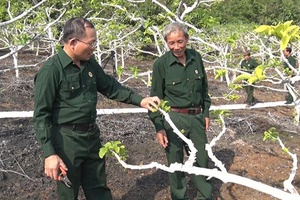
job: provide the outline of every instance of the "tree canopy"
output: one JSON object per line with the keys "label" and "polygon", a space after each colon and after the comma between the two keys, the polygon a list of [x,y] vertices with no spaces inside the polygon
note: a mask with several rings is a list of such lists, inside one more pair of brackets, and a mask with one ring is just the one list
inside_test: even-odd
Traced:
{"label": "tree canopy", "polygon": [[219,19],[221,24],[234,23],[246,23],[265,24],[272,25],[282,22],[292,20],[297,24],[299,23],[299,18],[300,12],[299,8],[300,4],[300,1],[296,0],[235,0],[227,0],[223,1],[217,2],[210,7],[209,14],[213,17]]}

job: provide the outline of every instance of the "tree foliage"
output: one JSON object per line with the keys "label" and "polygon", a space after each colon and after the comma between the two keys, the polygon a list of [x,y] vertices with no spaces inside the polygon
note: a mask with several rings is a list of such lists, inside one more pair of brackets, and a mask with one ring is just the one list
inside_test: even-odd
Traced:
{"label": "tree foliage", "polygon": [[211,7],[210,12],[211,16],[220,19],[221,24],[234,23],[245,23],[266,24],[271,25],[280,22],[292,20],[296,23],[300,22],[299,20],[300,10],[298,9],[300,5],[300,1],[296,0],[284,0],[286,1],[278,0],[227,0],[216,3]]}

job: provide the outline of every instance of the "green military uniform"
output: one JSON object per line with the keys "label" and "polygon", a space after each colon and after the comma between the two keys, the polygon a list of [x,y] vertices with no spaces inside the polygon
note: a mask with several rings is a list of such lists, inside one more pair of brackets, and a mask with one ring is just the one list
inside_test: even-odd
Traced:
{"label": "green military uniform", "polygon": [[[155,61],[153,68],[153,75],[151,91],[151,95],[157,96],[161,99],[168,101],[169,106],[177,108],[194,108],[201,107],[203,112],[199,114],[184,114],[171,111],[169,115],[179,130],[184,130],[184,134],[193,141],[195,146],[198,151],[195,166],[208,168],[208,157],[205,149],[205,145],[207,142],[207,137],[205,131],[205,117],[209,117],[209,109],[212,101],[208,95],[208,86],[206,74],[200,54],[194,50],[188,49],[186,51],[186,66],[183,66],[173,54],[169,51]],[[169,164],[177,162],[182,164],[183,160],[183,152],[184,142],[175,134],[170,126],[161,116],[158,112],[148,114],[154,124],[156,131],[162,130],[166,130],[169,144],[166,148],[166,153]],[[172,200],[188,199],[186,192],[186,181],[184,173],[180,172],[174,172],[169,175]],[[197,199],[211,199],[212,191],[212,187],[209,181],[206,180],[204,176],[198,176],[192,175],[192,179],[197,189]]]}
{"label": "green military uniform", "polygon": [[[295,68],[296,68],[297,61],[296,60],[293,56],[289,56],[287,59],[290,64]],[[293,97],[289,92],[286,98],[287,102],[285,103],[289,104],[293,102],[294,100],[293,101]],[[284,64],[284,68],[286,69],[290,69],[288,70],[292,71],[289,67],[287,63],[285,61]],[[293,74],[292,76],[294,76]]]}
{"label": "green military uniform", "polygon": [[[289,56],[287,59],[290,64],[295,68],[296,66],[297,61],[296,60],[293,56]],[[284,68],[289,68],[288,64],[285,62],[284,63]]]}
{"label": "green military uniform", "polygon": [[[254,59],[250,58],[248,59],[250,60],[243,60],[241,63],[241,68],[245,71],[249,73],[252,73],[254,70],[258,65],[258,64]],[[247,94],[246,104],[247,103],[249,105],[253,105],[255,103],[256,99],[255,99],[253,94],[254,90],[254,87],[252,85],[248,85],[244,87]]]}
{"label": "green military uniform", "polygon": [[82,185],[83,189],[88,200],[108,200],[112,199],[111,190],[106,186],[105,163],[105,159],[100,159],[98,153],[101,146],[99,138],[99,130],[95,123],[96,116],[97,92],[117,101],[139,105],[142,99],[142,97],[125,88],[112,77],[105,74],[102,69],[94,58],[82,63],[80,68],[72,62],[72,59],[66,54],[64,50],[60,50],[59,52],[47,61],[37,74],[35,78],[35,98],[34,125],[37,138],[40,143],[45,158],[56,153],[63,160],[68,169],[68,177],[72,183],[72,187],[68,188],[61,182],[57,182],[59,198],[68,200],[77,199],[79,186]]}

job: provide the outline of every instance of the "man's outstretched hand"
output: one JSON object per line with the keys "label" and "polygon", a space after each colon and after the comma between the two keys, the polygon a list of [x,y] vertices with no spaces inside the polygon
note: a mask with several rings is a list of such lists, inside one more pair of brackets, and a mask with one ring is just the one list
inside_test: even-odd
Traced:
{"label": "man's outstretched hand", "polygon": [[147,109],[152,112],[154,109],[158,110],[160,103],[160,99],[156,96],[152,97],[147,97],[143,98],[140,104],[140,106]]}

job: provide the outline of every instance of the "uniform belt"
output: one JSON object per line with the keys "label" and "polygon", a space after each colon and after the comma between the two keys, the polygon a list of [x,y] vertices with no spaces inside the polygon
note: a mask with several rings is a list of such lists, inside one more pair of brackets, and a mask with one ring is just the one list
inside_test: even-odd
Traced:
{"label": "uniform belt", "polygon": [[75,124],[71,124],[65,123],[67,124],[61,124],[61,126],[72,130],[75,131],[90,131],[95,130],[93,129],[97,126],[96,125],[95,123],[87,123]]}
{"label": "uniform belt", "polygon": [[172,106],[171,111],[180,113],[185,114],[195,115],[198,114],[202,113],[202,109],[201,107],[193,108],[177,108],[173,107]]}

